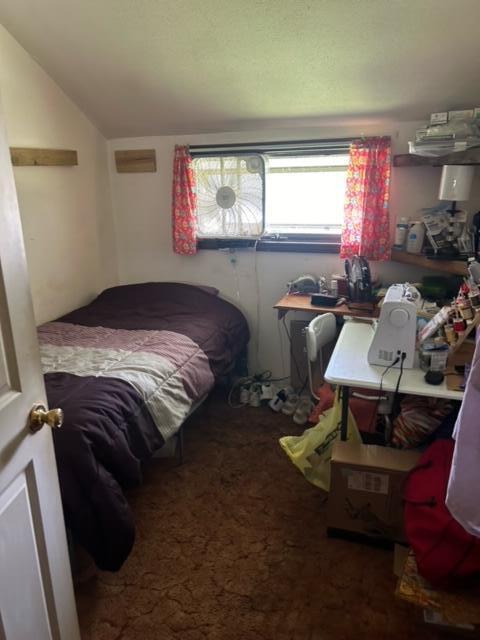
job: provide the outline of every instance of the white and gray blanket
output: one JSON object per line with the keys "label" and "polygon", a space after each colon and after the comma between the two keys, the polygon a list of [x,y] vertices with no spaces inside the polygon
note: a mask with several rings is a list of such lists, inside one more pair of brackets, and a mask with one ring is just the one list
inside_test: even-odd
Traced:
{"label": "white and gray blanket", "polygon": [[124,380],[130,384],[144,401],[156,425],[165,441],[175,434],[190,411],[192,402],[206,394],[212,388],[214,380],[207,357],[200,347],[187,336],[169,331],[111,329],[103,327],[90,327],[61,322],[51,322],[40,327],[39,332],[42,366],[45,373],[67,373],[79,376],[107,377]]}

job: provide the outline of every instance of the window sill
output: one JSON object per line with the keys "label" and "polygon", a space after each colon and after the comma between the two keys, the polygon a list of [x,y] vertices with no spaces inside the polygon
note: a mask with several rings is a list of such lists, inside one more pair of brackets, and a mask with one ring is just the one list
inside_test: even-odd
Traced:
{"label": "window sill", "polygon": [[239,249],[244,248],[254,248],[256,245],[256,250],[262,252],[282,252],[305,253],[325,253],[338,254],[340,250],[340,243],[339,238],[335,237],[331,238],[308,239],[300,238],[271,239],[263,238],[259,240],[249,239],[223,239],[207,238],[198,240],[197,245],[199,250]]}
{"label": "window sill", "polygon": [[196,241],[198,250],[211,250],[243,248],[254,247],[257,241],[256,239],[240,238],[231,239],[217,238],[203,238]]}
{"label": "window sill", "polygon": [[290,239],[288,240],[262,240],[257,243],[257,251],[268,252],[283,252],[306,253],[327,253],[338,254],[340,250],[340,243],[335,242],[296,240]]}

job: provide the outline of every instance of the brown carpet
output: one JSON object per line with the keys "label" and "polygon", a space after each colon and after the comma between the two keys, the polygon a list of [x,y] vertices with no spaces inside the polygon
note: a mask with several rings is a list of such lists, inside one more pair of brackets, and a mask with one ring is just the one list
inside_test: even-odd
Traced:
{"label": "brown carpet", "polygon": [[167,460],[153,461],[146,470],[144,486],[129,495],[137,521],[137,541],[133,552],[119,574],[104,573],[76,590],[83,640],[300,640],[430,638],[438,637],[421,622],[419,611],[395,600],[392,552],[345,541],[328,539],[325,533],[325,495],[305,481],[278,446],[279,436],[301,432],[291,419],[274,414],[267,408],[233,410],[218,393],[192,418],[186,429],[185,464],[176,468]]}

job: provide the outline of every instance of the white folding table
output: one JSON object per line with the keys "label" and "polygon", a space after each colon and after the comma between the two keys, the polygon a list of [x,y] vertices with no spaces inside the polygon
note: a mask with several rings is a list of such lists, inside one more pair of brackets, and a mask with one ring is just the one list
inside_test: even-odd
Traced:
{"label": "white folding table", "polygon": [[[382,391],[389,392],[395,392],[400,372],[400,368],[393,368],[384,373],[386,367],[369,364],[367,358],[368,350],[371,343],[374,328],[371,321],[349,318],[344,324],[331,357],[324,377],[327,382],[341,386],[342,408],[341,439],[345,441],[347,434],[349,393],[351,387],[358,387],[368,389],[379,389],[381,384]],[[440,385],[431,385],[424,381],[425,372],[418,367],[411,369],[404,369],[398,389],[399,393],[462,401],[463,392],[448,390],[445,379]]]}

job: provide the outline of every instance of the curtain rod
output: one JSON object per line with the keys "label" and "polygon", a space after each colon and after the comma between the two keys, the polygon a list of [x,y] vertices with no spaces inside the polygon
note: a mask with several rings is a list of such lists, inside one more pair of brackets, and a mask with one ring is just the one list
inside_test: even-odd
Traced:
{"label": "curtain rod", "polygon": [[228,153],[266,153],[279,154],[283,153],[290,154],[296,152],[300,154],[304,154],[309,151],[312,152],[316,151],[326,153],[344,153],[348,151],[353,138],[347,138],[345,139],[315,140],[303,140],[287,141],[219,144],[193,145],[189,147],[192,156],[201,155],[224,155]]}
{"label": "curtain rod", "polygon": [[347,138],[338,138],[315,140],[294,140],[284,141],[216,144],[192,145],[189,148],[192,156],[201,155],[206,155],[225,154],[229,152],[246,153],[258,153],[267,152],[279,154],[283,152],[288,153],[296,152],[304,154],[309,151],[317,151],[325,153],[343,153],[349,150],[349,147],[353,140],[365,139],[365,136],[361,135]]}
{"label": "curtain rod", "polygon": [[342,144],[349,144],[354,139],[362,137],[360,136],[353,136],[355,137],[343,138],[298,140],[253,142],[247,143],[206,144],[200,145],[190,145],[190,150],[197,150],[207,148],[252,148],[267,147],[271,148],[281,146],[304,146],[319,145]]}

